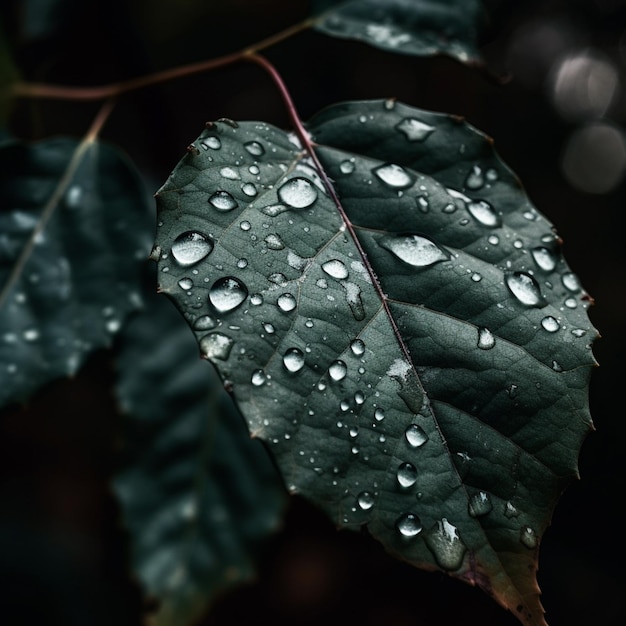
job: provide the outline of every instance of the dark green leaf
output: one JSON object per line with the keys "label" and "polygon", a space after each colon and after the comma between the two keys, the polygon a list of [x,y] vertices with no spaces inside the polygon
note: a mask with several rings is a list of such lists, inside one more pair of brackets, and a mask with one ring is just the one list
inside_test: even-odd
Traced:
{"label": "dark green leaf", "polygon": [[319,2],[317,8],[336,5],[336,8],[326,10],[314,27],[321,32],[337,37],[359,40],[387,51],[418,56],[446,55],[466,63],[482,63],[477,47],[477,41],[484,19],[484,8],[479,0],[353,0],[346,2]]}
{"label": "dark green leaf", "polygon": [[264,541],[278,525],[285,502],[283,483],[262,443],[250,439],[243,419],[224,390],[215,370],[200,359],[194,337],[169,301],[154,294],[146,297],[147,308],[131,320],[121,335],[118,363],[120,376],[117,391],[125,415],[125,461],[114,481],[130,536],[133,567],[148,592],[160,602],[153,622],[159,626],[186,626],[199,617],[219,590],[250,579],[255,573],[255,560]]}
{"label": "dark green leaf", "polygon": [[538,547],[561,491],[576,474],[579,448],[592,427],[587,398],[589,376],[595,363],[590,347],[597,334],[586,314],[590,299],[564,260],[553,226],[530,204],[517,179],[493,151],[492,141],[457,117],[423,111],[390,100],[338,104],[317,114],[308,124],[321,170],[295,136],[259,122],[208,125],[157,195],[160,225],[152,258],[159,258],[159,284],[192,325],[202,351],[228,382],[253,434],[268,441],[289,488],[319,504],[343,528],[366,527],[391,553],[424,569],[439,569],[484,589],[527,624],[544,624],[536,578]]}
{"label": "dark green leaf", "polygon": [[140,178],[124,157],[113,148],[99,143],[80,144],[70,139],[53,139],[31,144],[17,142],[4,144],[0,149],[0,286],[0,367],[3,383],[0,389],[0,406],[24,399],[42,385],[58,377],[74,374],[92,351],[108,345],[128,314],[139,306],[140,268],[147,255],[153,213]]}

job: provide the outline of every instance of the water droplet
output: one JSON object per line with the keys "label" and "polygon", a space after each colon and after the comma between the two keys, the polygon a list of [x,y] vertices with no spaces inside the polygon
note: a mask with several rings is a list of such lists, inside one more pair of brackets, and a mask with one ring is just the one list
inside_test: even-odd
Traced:
{"label": "water droplet", "polygon": [[468,512],[473,517],[477,517],[488,514],[493,508],[489,494],[483,491],[480,491],[470,497],[468,504]]}
{"label": "water droplet", "polygon": [[520,514],[519,513],[518,509],[509,501],[507,501],[505,505],[504,511],[504,515],[508,518],[516,517]]}
{"label": "water droplet", "polygon": [[285,312],[289,312],[295,309],[297,304],[295,297],[289,293],[284,293],[279,296],[277,300],[277,304],[281,311]]}
{"label": "water droplet", "polygon": [[345,160],[340,163],[340,169],[341,173],[346,174],[344,175],[351,174],[355,169],[355,165],[353,161],[351,160]]}
{"label": "water droplet", "polygon": [[484,350],[489,350],[495,346],[495,338],[489,329],[485,328],[478,328],[478,338],[477,347]]}
{"label": "water droplet", "polygon": [[575,298],[571,297],[567,298],[566,298],[564,302],[565,306],[571,309],[573,309],[577,308],[577,302]]}
{"label": "water droplet", "polygon": [[240,223],[240,227],[242,231],[249,231],[251,227],[251,225],[249,221],[245,220],[241,222]]}
{"label": "water droplet", "polygon": [[240,258],[237,262],[237,266],[239,269],[243,269],[247,267],[248,263],[248,260],[244,258]]}
{"label": "water droplet", "polygon": [[372,172],[384,183],[390,187],[396,189],[405,189],[411,186],[414,181],[414,176],[408,173],[405,169],[398,165],[391,163],[389,163],[373,169]]}
{"label": "water droplet", "polygon": [[405,118],[398,123],[395,128],[404,134],[409,141],[424,141],[436,128],[415,118]]}
{"label": "water droplet", "polygon": [[[23,336],[25,340],[31,342],[31,341],[35,341],[39,338],[40,334],[38,330],[33,328],[29,329],[28,329],[23,332]],[[119,325],[118,324],[117,328],[114,328],[112,332],[118,329]]]}
{"label": "water droplet", "polygon": [[236,180],[240,178],[239,172],[236,170],[230,167],[224,167],[220,169],[220,174],[221,176],[230,180]]}
{"label": "water droplet", "polygon": [[421,212],[426,213],[428,212],[430,207],[428,201],[426,197],[421,196],[417,198],[418,209],[419,208]]}
{"label": "water droplet", "polygon": [[229,193],[225,191],[219,190],[213,193],[209,199],[209,202],[212,206],[220,211],[226,212],[235,209],[238,205],[238,204],[234,197]]}
{"label": "water droplet", "polygon": [[560,329],[560,325],[558,321],[552,316],[546,316],[541,320],[541,324],[543,328],[547,331],[551,333],[556,332]]}
{"label": "water droplet", "polygon": [[217,150],[221,148],[221,142],[219,138],[215,136],[210,136],[201,141],[201,146],[206,149],[207,147],[212,149]]}
{"label": "water droplet", "polygon": [[465,181],[465,187],[472,190],[476,190],[481,188],[484,184],[484,179],[482,171],[480,167],[476,165],[470,171]]}
{"label": "water droplet", "polygon": [[233,339],[221,333],[215,332],[204,336],[200,340],[199,344],[203,356],[209,359],[214,359],[225,360],[229,357],[233,343]]}
{"label": "water droplet", "polygon": [[545,247],[535,247],[531,252],[532,256],[539,268],[547,272],[553,271],[556,266],[556,259],[552,251]]}
{"label": "water droplet", "polygon": [[416,448],[420,447],[427,442],[429,437],[422,427],[416,424],[410,424],[405,431],[405,437],[408,443],[411,447]]}
{"label": "water droplet", "polygon": [[383,420],[385,416],[385,410],[379,407],[375,410],[374,415],[375,419],[379,422]]}
{"label": "water droplet", "polygon": [[403,235],[398,236],[385,236],[380,239],[380,245],[384,248],[390,251],[402,261],[414,267],[427,267],[441,261],[445,261],[449,259],[450,255],[436,244],[427,238],[417,235]]}
{"label": "water droplet", "polygon": [[193,286],[193,280],[187,277],[183,277],[185,278],[181,278],[178,282],[179,287],[184,290],[190,290]]}
{"label": "water droplet", "polygon": [[256,141],[251,141],[244,144],[245,149],[253,156],[262,156],[265,152],[263,145]]}
{"label": "water droplet", "polygon": [[214,328],[217,324],[215,320],[211,316],[207,315],[200,316],[194,323],[192,327],[196,330],[208,330]]}
{"label": "water droplet", "polygon": [[176,238],[172,246],[171,251],[172,255],[178,264],[185,267],[198,263],[211,253],[213,249],[213,243],[211,239],[205,235],[197,232],[188,231],[183,233]]}
{"label": "water droplet", "polygon": [[309,207],[316,201],[318,194],[317,190],[313,184],[308,180],[300,177],[296,177],[289,180],[282,185],[278,190],[278,196],[282,202],[294,208],[299,209]]}
{"label": "water droplet", "polygon": [[344,263],[337,259],[332,259],[322,264],[322,268],[325,273],[334,278],[340,280],[347,278],[349,274],[348,270]]}
{"label": "water droplet", "polygon": [[283,363],[286,369],[290,372],[295,373],[299,371],[303,368],[305,361],[304,355],[302,351],[297,348],[289,348],[285,353],[283,357]]}
{"label": "water droplet", "polygon": [[442,518],[431,528],[426,532],[424,537],[426,544],[433,554],[438,564],[442,569],[450,571],[458,569],[462,564],[467,548],[461,540],[457,532],[457,528],[448,522],[446,518]]}
{"label": "water droplet", "polygon": [[357,391],[354,396],[355,403],[358,407],[359,406],[363,404],[365,400],[365,396],[364,395],[361,391]]}
{"label": "water droplet", "polygon": [[275,327],[270,323],[266,323],[263,323],[263,327],[266,333],[269,334],[274,334],[275,332]]}
{"label": "water droplet", "polygon": [[337,382],[343,379],[347,374],[347,368],[346,363],[340,360],[335,360],[330,366],[328,371],[330,377],[333,381]]}
{"label": "water droplet", "polygon": [[350,347],[352,351],[355,356],[362,356],[365,350],[365,346],[364,342],[360,339],[356,339],[351,342]]}
{"label": "water droplet", "polygon": [[285,245],[281,238],[276,234],[268,234],[264,240],[268,248],[272,250],[281,250],[285,248]]}
{"label": "water droplet", "polygon": [[364,492],[359,493],[357,497],[357,502],[359,507],[363,510],[370,510],[373,506],[375,502],[374,496],[371,492],[367,491],[362,491]]}
{"label": "water droplet", "polygon": [[511,292],[520,303],[529,306],[539,306],[543,303],[543,299],[540,290],[539,286],[534,278],[528,274],[523,272],[513,272],[505,277],[506,284]]}
{"label": "water droplet", "polygon": [[562,275],[562,282],[566,289],[573,292],[578,292],[581,288],[578,278],[574,273],[569,272]]}
{"label": "water droplet", "polygon": [[250,297],[250,301],[252,305],[257,306],[263,304],[264,300],[262,295],[258,293],[254,294]]}
{"label": "water droplet", "polygon": [[241,188],[244,194],[250,197],[252,197],[256,196],[258,192],[256,186],[252,183],[245,183]]}
{"label": "water droplet", "polygon": [[500,217],[492,206],[484,200],[475,200],[477,201],[472,201],[467,204],[467,208],[470,213],[477,221],[483,225],[491,228],[500,226],[502,222]]}
{"label": "water droplet", "polygon": [[233,277],[224,277],[216,280],[209,292],[209,299],[214,308],[221,313],[227,313],[236,309],[244,302],[248,295],[248,291],[245,285],[240,281]]}
{"label": "water droplet", "polygon": [[251,380],[252,385],[259,387],[265,384],[267,380],[267,376],[262,369],[257,369],[252,373]]}
{"label": "water droplet", "polygon": [[474,282],[479,282],[482,280],[482,276],[478,273],[474,272],[471,276],[471,280]]}
{"label": "water droplet", "polygon": [[396,528],[403,537],[409,538],[414,537],[422,531],[421,521],[418,516],[412,513],[407,513],[400,516],[396,521]]}
{"label": "water droplet", "polygon": [[405,462],[400,464],[397,470],[396,476],[399,485],[404,488],[408,488],[412,486],[416,483],[418,476],[417,469],[411,463]]}
{"label": "water droplet", "polygon": [[523,545],[529,549],[533,549],[537,547],[538,541],[537,536],[535,532],[531,527],[527,526],[523,526],[520,530],[520,540]]}

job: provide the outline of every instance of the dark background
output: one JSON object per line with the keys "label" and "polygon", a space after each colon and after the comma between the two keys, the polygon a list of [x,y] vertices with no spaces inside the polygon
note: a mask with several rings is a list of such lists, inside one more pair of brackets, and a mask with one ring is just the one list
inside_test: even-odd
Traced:
{"label": "dark background", "polygon": [[[491,1],[492,19],[480,41],[488,73],[443,58],[423,59],[394,55],[360,44],[306,31],[265,51],[285,80],[303,120],[335,101],[392,97],[417,107],[461,115],[490,136],[503,160],[519,175],[531,200],[555,225],[564,242],[564,256],[596,303],[589,315],[602,336],[593,349],[600,366],[593,372],[589,402],[597,431],[586,439],[580,454],[580,479],[565,491],[541,546],[538,576],[549,626],[582,625],[622,626],[626,621],[626,553],[624,444],[626,432],[623,404],[625,276],[624,252],[626,83],[626,2],[620,0]],[[75,379],[48,385],[26,409],[0,412],[0,624],[32,624],[139,625],[142,600],[128,572],[125,536],[118,526],[119,511],[108,486],[120,422],[110,390],[114,379],[108,353],[97,353]],[[351,624],[397,626],[515,625],[519,622],[480,591],[439,574],[419,571],[388,557],[377,543],[355,533],[339,532],[312,505],[293,497],[285,521],[260,561],[258,581],[222,593],[201,626],[266,623],[285,625]],[[0,15],[23,79],[84,86],[108,83],[233,52],[308,17],[311,3],[286,0],[182,1],[2,1]],[[222,117],[263,120],[286,128],[289,124],[283,104],[267,76],[256,66],[243,63],[124,95],[101,136],[126,151],[144,174],[151,193],[159,187],[206,121]],[[36,139],[58,134],[83,135],[100,105],[92,103],[22,100],[13,111],[8,128],[19,137]],[[563,65],[566,54],[579,60]]]}

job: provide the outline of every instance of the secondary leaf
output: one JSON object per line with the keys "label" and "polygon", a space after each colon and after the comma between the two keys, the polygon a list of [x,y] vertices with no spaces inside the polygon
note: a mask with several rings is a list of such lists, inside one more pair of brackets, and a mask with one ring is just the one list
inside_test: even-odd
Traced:
{"label": "secondary leaf", "polygon": [[330,5],[338,5],[324,12],[314,26],[319,31],[332,36],[358,40],[387,51],[418,56],[446,55],[466,63],[481,63],[482,59],[477,48],[477,40],[484,18],[484,8],[479,0],[354,0],[347,2],[335,1],[317,2],[317,9]]}
{"label": "secondary leaf", "polygon": [[205,357],[211,360],[228,383],[253,435],[267,440],[291,491],[301,493],[324,508],[340,527],[366,527],[393,554],[423,569],[438,569],[484,589],[528,625],[544,624],[536,578],[538,547],[561,491],[576,474],[580,444],[592,427],[587,396],[589,376],[595,362],[589,345],[597,335],[586,314],[590,299],[566,263],[552,226],[527,199],[516,177],[495,154],[491,140],[457,117],[427,112],[388,100],[340,103],[321,112],[307,124],[321,171],[296,136],[259,122],[209,124],[157,194],[159,224],[153,258],[159,258],[159,289],[174,301],[193,329]]}
{"label": "secondary leaf", "polygon": [[141,180],[124,156],[111,147],[100,143],[81,144],[72,139],[58,138],[35,143],[9,142],[0,146],[0,286],[0,370],[4,379],[0,391],[0,406],[25,399],[42,385],[58,377],[74,374],[92,351],[108,345],[128,314],[139,306],[140,268],[147,255],[153,213]]}
{"label": "secondary leaf", "polygon": [[216,594],[227,586],[249,580],[256,572],[256,558],[267,536],[277,528],[285,503],[285,491],[282,481],[261,442],[250,439],[243,420],[224,390],[214,369],[199,358],[197,345],[190,330],[180,323],[180,316],[171,303],[153,293],[146,295],[146,308],[132,319],[121,334],[117,354],[119,377],[116,391],[125,414],[123,462],[113,484],[122,505],[125,526],[129,529],[133,568],[148,593],[160,602],[152,623],[159,626],[183,626],[193,623],[205,610]]}

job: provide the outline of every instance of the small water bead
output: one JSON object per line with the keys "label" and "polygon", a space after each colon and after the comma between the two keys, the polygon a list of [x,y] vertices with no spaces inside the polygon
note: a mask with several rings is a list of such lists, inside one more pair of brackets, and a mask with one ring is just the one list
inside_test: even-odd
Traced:
{"label": "small water bead", "polygon": [[416,515],[412,513],[407,513],[400,516],[396,521],[396,529],[403,537],[410,538],[417,536],[423,529],[420,518]]}
{"label": "small water bead", "polygon": [[214,192],[209,199],[209,203],[215,208],[220,211],[225,212],[231,211],[236,208],[238,204],[234,197],[229,193],[223,190],[219,190]]}
{"label": "small water bead", "polygon": [[364,492],[359,493],[357,497],[357,503],[360,509],[365,510],[370,510],[374,506],[375,502],[375,497],[371,492],[367,491],[362,491]]}
{"label": "small water bead", "polygon": [[455,526],[448,522],[447,518],[442,518],[436,525],[427,532],[424,537],[427,546],[431,551],[437,562],[440,567],[445,570],[452,571],[458,569],[462,564],[467,548],[461,540]]}
{"label": "small water bead", "polygon": [[266,382],[268,377],[262,369],[257,369],[252,373],[251,380],[252,385],[258,387],[264,385]]}
{"label": "small water bead", "polygon": [[359,391],[357,391],[354,396],[355,404],[358,406],[363,404],[365,400],[365,397],[363,393]]}
{"label": "small water bead", "polygon": [[[23,338],[29,342],[38,340],[40,336],[39,330],[32,328],[24,331],[23,334]],[[114,332],[119,329],[119,322],[115,320],[109,320],[106,324],[107,328],[110,332]]]}
{"label": "small water bead", "polygon": [[486,179],[490,182],[494,182],[498,180],[499,176],[497,171],[493,168],[489,168],[485,173]]}
{"label": "small water bead", "polygon": [[255,306],[259,306],[259,305],[263,304],[264,300],[262,295],[258,293],[251,295],[250,300],[251,304]]}
{"label": "small water bead", "polygon": [[522,304],[528,306],[540,306],[543,302],[543,298],[539,286],[534,278],[525,272],[514,272],[505,276],[505,281],[508,288],[517,300]]}
{"label": "small water bead", "polygon": [[557,262],[554,253],[546,247],[536,247],[531,252],[533,258],[538,267],[544,271],[549,272],[554,270]]}
{"label": "small water bead", "polygon": [[421,212],[427,213],[429,210],[430,206],[428,201],[426,197],[421,196],[417,198],[418,209],[419,208]]}
{"label": "small water bead", "polygon": [[270,323],[266,323],[263,323],[263,327],[266,333],[269,334],[274,334],[275,332],[275,327]]}
{"label": "small water bead", "polygon": [[258,175],[260,172],[260,168],[256,165],[253,164],[248,167],[248,171],[252,174],[254,175]]}
{"label": "small water bead", "polygon": [[251,141],[244,144],[244,146],[248,153],[254,156],[261,156],[266,152],[262,144],[256,141]]}
{"label": "small water bead", "polygon": [[201,141],[201,146],[204,148],[210,148],[214,150],[217,150],[221,148],[221,142],[219,138],[215,136],[210,136]]}
{"label": "small water bead", "polygon": [[585,336],[587,331],[583,329],[573,329],[571,332],[575,337],[580,338],[584,336]]}
{"label": "small water bead", "polygon": [[272,250],[281,250],[285,248],[285,245],[281,238],[276,234],[268,234],[264,240],[268,248]]}
{"label": "small water bead", "polygon": [[392,163],[389,163],[373,169],[372,172],[384,183],[388,186],[394,189],[405,189],[413,185],[415,177],[400,166]]}
{"label": "small water bead", "polygon": [[209,359],[227,360],[229,356],[233,345],[233,339],[221,333],[215,332],[207,335],[201,338],[199,343],[202,354]]}
{"label": "small water bead", "polygon": [[573,309],[577,308],[577,302],[575,298],[571,297],[565,299],[564,304],[567,308]]}
{"label": "small water bead", "polygon": [[385,410],[379,407],[377,409],[376,407],[374,414],[375,420],[379,422],[383,420],[385,416]]}
{"label": "small water bead", "polygon": [[340,163],[340,164],[339,168],[342,174],[343,174],[347,175],[352,173],[355,169],[355,165],[353,160],[345,160]]}
{"label": "small water bead", "polygon": [[495,345],[495,338],[489,329],[485,328],[478,328],[478,336],[477,347],[483,350],[487,350],[492,349]]}
{"label": "small water bead", "polygon": [[245,220],[241,222],[240,223],[240,227],[242,231],[248,231],[251,229],[251,225],[249,221]]}
{"label": "small water bead", "polygon": [[517,239],[513,241],[513,247],[519,250],[520,248],[521,250],[524,246],[524,244],[522,240],[521,239]]}
{"label": "small water bead", "polygon": [[314,185],[307,179],[301,177],[297,177],[289,180],[282,185],[278,190],[278,196],[281,201],[290,207],[299,209],[311,206],[317,200],[318,192]]}
{"label": "small water bead", "polygon": [[365,350],[365,346],[364,342],[360,339],[356,339],[351,342],[350,346],[351,350],[355,356],[360,356],[364,354]]}
{"label": "small water bead", "polygon": [[292,311],[296,308],[297,304],[295,297],[289,293],[284,293],[279,296],[277,300],[277,304],[280,310],[284,312],[288,312]]}
{"label": "small water bead", "polygon": [[322,264],[322,268],[324,272],[333,278],[340,280],[347,278],[349,274],[348,270],[344,263],[337,259],[332,259]]}
{"label": "small water bead", "polygon": [[335,360],[330,366],[328,372],[330,377],[333,381],[338,382],[342,380],[347,374],[347,365],[341,360]]}
{"label": "small water bead", "polygon": [[577,292],[581,290],[581,286],[579,282],[578,278],[573,272],[569,272],[563,274],[561,278],[562,282],[566,289],[573,292]]}
{"label": "small water bead", "polygon": [[541,324],[543,328],[547,331],[551,333],[557,332],[560,328],[560,325],[556,318],[552,316],[546,316],[541,320]]}
{"label": "small water bead", "polygon": [[470,497],[468,504],[468,513],[473,517],[477,517],[485,515],[491,512],[493,508],[489,494],[483,491],[480,491]]}
{"label": "small water bead", "polygon": [[447,261],[451,256],[431,240],[418,235],[400,235],[398,236],[385,236],[381,238],[379,242],[381,246],[391,252],[402,261],[414,267],[426,267],[442,261]]}
{"label": "small water bead", "polygon": [[288,281],[285,275],[279,272],[275,272],[277,273],[272,273],[268,278],[269,281],[277,285],[281,286],[285,286],[288,282]]}
{"label": "small water bead", "polygon": [[471,280],[474,282],[479,282],[482,280],[482,276],[478,273],[474,272],[471,276]]}
{"label": "small water bead", "polygon": [[171,250],[172,255],[178,264],[184,267],[193,265],[199,262],[209,255],[212,251],[214,246],[212,241],[208,236],[198,232],[191,231],[187,231],[178,236],[173,243]]}
{"label": "small water bead", "polygon": [[349,434],[351,438],[356,438],[358,435],[359,430],[357,426],[354,426],[349,429]]}
{"label": "small water bead", "polygon": [[214,328],[217,324],[215,320],[211,316],[207,315],[203,315],[194,321],[193,328],[196,330],[208,330]]}
{"label": "small water bead", "polygon": [[472,201],[467,204],[467,208],[471,215],[482,225],[492,228],[501,226],[502,222],[501,218],[492,206],[484,200],[475,200],[477,201]]}
{"label": "small water bead", "polygon": [[414,424],[410,424],[405,431],[405,437],[408,443],[412,448],[416,448],[420,447],[426,443],[429,439],[428,435],[420,425]]}
{"label": "small water bead", "polygon": [[209,289],[209,299],[214,308],[221,313],[230,313],[243,304],[248,295],[248,291],[245,285],[240,281],[233,277],[223,277],[214,282],[213,286]]}
{"label": "small water bead", "polygon": [[240,269],[244,269],[246,268],[248,264],[248,260],[244,258],[240,258],[237,262],[237,267]]}
{"label": "small water bead", "polygon": [[187,277],[183,277],[185,278],[181,278],[178,282],[179,287],[184,290],[188,290],[192,289],[193,285],[193,280]]}
{"label": "small water bead", "polygon": [[348,411],[350,407],[350,404],[347,399],[346,401],[345,399],[340,402],[340,409],[343,413],[344,412]]}
{"label": "small water bead", "polygon": [[305,361],[304,353],[300,349],[296,348],[289,348],[285,353],[283,357],[283,363],[285,367],[289,372],[294,373],[298,372],[304,367]]}
{"label": "small water bead", "polygon": [[520,530],[520,541],[525,547],[529,549],[533,549],[537,547],[538,543],[538,539],[535,530],[528,526],[523,526]]}
{"label": "small water bead", "polygon": [[226,178],[230,180],[236,180],[240,178],[239,172],[236,170],[230,167],[224,167],[220,169],[220,175],[224,178]]}
{"label": "small water bead", "polygon": [[255,197],[258,193],[258,191],[256,187],[253,183],[245,183],[241,188],[244,194],[250,197]]}
{"label": "small water bead", "polygon": [[397,470],[396,475],[397,480],[399,485],[403,488],[407,488],[411,487],[416,483],[418,476],[417,470],[413,464],[406,462],[400,464]]}
{"label": "small water bead", "polygon": [[404,134],[407,140],[412,142],[419,141],[424,141],[436,128],[416,118],[405,118],[398,123],[395,127],[397,130]]}
{"label": "small water bead", "polygon": [[498,245],[500,240],[499,241],[499,237],[496,235],[490,235],[487,241],[492,245]]}
{"label": "small water bead", "polygon": [[465,187],[472,190],[476,190],[481,188],[485,182],[482,170],[478,165],[472,167],[465,181]]}

